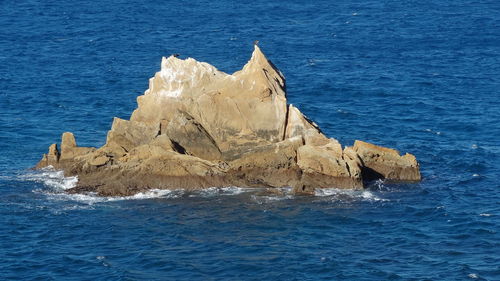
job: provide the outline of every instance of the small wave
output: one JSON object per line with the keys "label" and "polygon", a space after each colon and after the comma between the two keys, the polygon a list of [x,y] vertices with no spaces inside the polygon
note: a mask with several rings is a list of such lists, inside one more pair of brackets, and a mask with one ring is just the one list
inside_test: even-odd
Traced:
{"label": "small wave", "polygon": [[207,197],[224,196],[229,196],[236,195],[244,193],[257,191],[262,190],[264,189],[262,188],[246,188],[233,186],[231,187],[211,187],[198,190],[192,191],[189,197],[204,197],[209,198]]}
{"label": "small wave", "polygon": [[481,216],[488,217],[492,216],[492,214],[486,213],[482,213],[478,215]]}
{"label": "small wave", "polygon": [[64,171],[54,169],[52,166],[49,166],[36,171],[34,171],[24,175],[21,175],[20,178],[29,181],[40,182],[56,190],[67,190],[75,187],[78,181],[78,176],[68,177],[64,177]]}
{"label": "small wave", "polygon": [[378,179],[372,182],[368,185],[368,189],[378,191],[391,191],[391,189],[386,185],[385,184],[385,180],[383,179]]}
{"label": "small wave", "polygon": [[80,194],[72,194],[60,192],[54,192],[38,189],[37,189],[32,192],[44,194],[48,198],[52,200],[65,201],[74,201],[90,205],[97,203],[110,202],[128,200],[141,200],[145,199],[168,198],[176,198],[180,197],[184,194],[184,190],[169,190],[153,189],[146,192],[142,192],[129,196],[110,196],[106,197],[102,196],[98,196],[97,193],[92,193],[92,192]]}
{"label": "small wave", "polygon": [[259,204],[270,203],[280,201],[293,199],[294,197],[293,195],[289,194],[285,194],[283,195],[252,195],[251,197],[255,202]]}
{"label": "small wave", "polygon": [[336,200],[343,200],[348,199],[368,201],[390,201],[387,199],[381,198],[376,195],[371,191],[367,190],[351,190],[347,189],[329,188],[324,188],[320,189],[315,189],[315,196],[324,197],[331,197]]}
{"label": "small wave", "polygon": [[424,131],[438,135],[441,135],[442,134],[441,131],[435,131],[431,129],[425,129]]}
{"label": "small wave", "polygon": [[[130,196],[99,196],[95,193],[90,192],[88,193],[72,194],[42,190],[39,189],[34,192],[45,194],[49,199],[56,200],[70,200],[91,205],[92,204],[106,202],[111,202],[127,200],[161,199],[169,199],[184,197],[188,192],[183,189],[176,189],[172,190],[162,189],[153,189],[135,194]],[[254,188],[226,187],[211,187],[205,189],[189,192],[188,197],[199,197],[208,198],[218,196],[226,196],[235,195],[247,192],[251,192],[260,189]]]}
{"label": "small wave", "polygon": [[293,191],[291,187],[285,187],[281,188],[263,189],[260,190],[265,192],[261,193],[253,194],[251,197],[252,200],[259,204],[269,203],[286,200],[290,200],[295,198],[294,194],[293,196]]}
{"label": "small wave", "polygon": [[53,200],[65,200],[74,201],[91,205],[92,204],[102,202],[108,202],[126,200],[135,200],[159,198],[172,198],[181,196],[184,194],[184,190],[169,190],[153,189],[145,192],[141,192],[130,196],[115,196],[103,197],[91,192],[78,194],[71,194],[64,192],[76,186],[78,180],[78,176],[65,177],[63,171],[55,169],[51,166],[35,171],[31,171],[19,178],[29,181],[42,183],[50,189],[36,189],[32,191],[35,193],[42,194]]}

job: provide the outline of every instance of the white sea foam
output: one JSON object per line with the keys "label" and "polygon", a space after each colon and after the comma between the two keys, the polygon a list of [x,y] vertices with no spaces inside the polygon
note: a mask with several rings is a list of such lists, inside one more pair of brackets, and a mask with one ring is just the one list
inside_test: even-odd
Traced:
{"label": "white sea foam", "polygon": [[48,167],[20,176],[23,179],[37,182],[41,182],[55,190],[67,190],[75,187],[78,180],[77,176],[69,177],[64,177],[64,172],[59,170],[55,170],[52,166],[48,166]]}
{"label": "white sea foam", "polygon": [[370,187],[379,191],[386,190],[388,190],[387,186],[385,184],[385,180],[383,179],[376,179],[378,180],[374,181]]}
{"label": "white sea foam", "polygon": [[[387,199],[385,199],[378,196],[373,192],[368,190],[355,190],[332,188],[319,188],[315,190],[314,197],[325,198],[320,201],[329,200],[336,202],[353,201],[366,201],[370,202],[381,201],[390,201]],[[255,194],[250,197],[259,204],[269,203],[286,200],[291,200],[297,198],[293,193],[291,188],[282,188],[278,193],[270,195],[266,194],[266,195]]]}
{"label": "white sea foam", "polygon": [[331,197],[335,200],[342,200],[347,199],[367,201],[389,201],[386,199],[380,198],[371,191],[367,190],[352,190],[346,189],[328,188],[315,189],[315,195],[321,197]]}
{"label": "white sea foam", "polygon": [[[168,190],[164,189],[153,189],[148,191],[139,193],[129,196],[109,196],[107,197],[99,196],[95,193],[72,194],[39,190],[35,191],[47,195],[50,199],[57,200],[70,200],[88,204],[92,204],[104,202],[110,202],[128,200],[138,200],[162,198],[167,199],[178,198],[183,196],[188,192],[183,189]],[[247,192],[251,192],[259,189],[253,188],[227,187],[209,187],[211,188],[201,189],[196,191],[190,192],[189,197],[200,197],[207,198],[228,195],[235,195]]]}
{"label": "white sea foam", "polygon": [[[213,187],[192,191],[188,191],[181,189],[172,190],[154,189],[129,196],[115,196],[103,197],[91,192],[76,194],[69,194],[66,191],[76,186],[78,179],[76,176],[72,177],[64,177],[64,173],[51,167],[47,167],[21,176],[23,179],[42,183],[49,188],[36,189],[32,192],[46,195],[50,200],[65,201],[73,201],[90,205],[103,202],[110,202],[126,200],[138,200],[160,198],[178,198],[186,195],[190,197],[200,197],[207,198],[221,196],[234,196],[240,194],[246,193],[265,192],[262,194],[252,194],[251,198],[260,204],[285,200],[290,200],[295,198],[291,187],[275,189],[278,192],[267,193],[265,188],[246,188],[233,186],[229,187]],[[331,188],[324,188],[315,190],[315,196],[320,197],[330,198],[335,201],[355,200],[370,201],[388,201],[385,199],[381,198],[371,191],[367,190],[354,190]],[[384,185],[381,181],[378,185]]]}
{"label": "white sea foam", "polygon": [[251,197],[253,200],[259,204],[270,203],[279,201],[286,200],[294,199],[294,196],[290,194],[284,194],[282,195],[252,195]]}
{"label": "white sea foam", "polygon": [[39,170],[31,172],[20,177],[25,180],[43,183],[46,186],[50,189],[36,189],[32,192],[46,195],[50,200],[70,200],[88,204],[92,204],[102,202],[107,202],[125,200],[135,200],[159,198],[175,198],[183,195],[185,191],[183,190],[167,190],[153,189],[145,192],[141,192],[130,196],[113,196],[107,197],[99,196],[95,193],[71,194],[64,192],[67,190],[75,187],[78,181],[78,177],[64,177],[63,171],[57,170],[50,166]]}
{"label": "white sea foam", "polygon": [[429,132],[437,135],[441,135],[442,133],[439,131],[435,131],[431,129],[425,129],[426,132]]}
{"label": "white sea foam", "polygon": [[189,197],[213,197],[217,195],[218,193],[219,192],[217,187],[209,187],[209,188],[198,190],[193,192],[193,194],[190,194]]}
{"label": "white sea foam", "polygon": [[251,199],[259,204],[269,203],[286,200],[290,200],[296,198],[293,194],[292,189],[291,187],[283,187],[281,188],[276,188],[271,194],[267,192],[266,191],[265,193],[266,189],[261,189],[259,190],[264,192],[260,194],[252,194]]}
{"label": "white sea foam", "polygon": [[111,202],[127,200],[142,200],[146,199],[167,198],[178,198],[184,194],[184,190],[167,190],[153,189],[146,192],[142,192],[129,196],[109,196],[107,197],[99,196],[95,193],[73,194],[64,193],[60,192],[52,192],[38,189],[33,192],[45,194],[49,199],[53,200],[64,201],[74,201],[90,205],[97,203],[107,202]]}
{"label": "white sea foam", "polygon": [[221,192],[221,195],[236,195],[248,192],[253,192],[259,190],[261,190],[261,188],[245,188],[239,187],[233,186],[235,187],[224,187],[219,189],[223,192]]}
{"label": "white sea foam", "polygon": [[191,197],[206,197],[225,196],[229,196],[236,195],[248,192],[253,192],[259,190],[264,190],[261,188],[247,188],[232,186],[234,187],[211,187],[194,191],[188,196]]}

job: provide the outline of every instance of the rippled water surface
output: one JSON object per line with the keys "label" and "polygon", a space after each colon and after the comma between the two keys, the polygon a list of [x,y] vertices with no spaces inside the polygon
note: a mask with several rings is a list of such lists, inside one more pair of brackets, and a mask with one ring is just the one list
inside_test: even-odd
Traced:
{"label": "rippled water surface", "polygon": [[[252,1],[242,5],[232,1],[86,1],[21,1],[0,2],[0,279],[5,280],[456,280],[500,280],[500,123],[500,4],[496,1],[286,1]],[[253,40],[259,40],[261,48],[286,75],[289,101],[318,123],[326,134],[349,146],[357,138],[412,153],[419,159],[424,180],[417,184],[391,184],[375,182],[365,191],[322,190],[314,196],[291,196],[286,188],[279,194],[267,194],[263,189],[213,188],[197,192],[156,190],[124,198],[99,198],[92,195],[68,195],[62,192],[76,181],[50,169],[36,172],[29,170],[63,131],[74,131],[80,146],[102,146],[114,115],[126,119],[136,106],[135,99],[148,87],[148,80],[159,68],[161,57],[174,53],[208,62],[226,72],[236,71],[249,60]]]}

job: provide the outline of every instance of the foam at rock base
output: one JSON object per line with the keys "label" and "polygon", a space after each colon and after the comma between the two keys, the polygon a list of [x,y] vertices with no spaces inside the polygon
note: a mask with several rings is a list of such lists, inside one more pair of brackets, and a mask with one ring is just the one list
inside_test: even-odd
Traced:
{"label": "foam at rock base", "polygon": [[[45,194],[49,199],[56,200],[66,200],[75,201],[91,205],[95,203],[119,201],[124,200],[136,200],[160,198],[178,198],[183,196],[188,191],[181,189],[173,190],[153,189],[146,192],[142,192],[129,196],[114,196],[106,197],[98,196],[94,193],[78,194],[71,194],[64,192],[74,187],[78,181],[78,177],[64,177],[63,171],[56,170],[52,167],[48,167],[29,173],[21,177],[23,179],[42,183],[50,189],[37,189],[33,192]],[[331,198],[335,201],[353,200],[356,201],[388,201],[379,197],[369,190],[350,190],[334,188],[324,188],[315,190],[315,196],[320,197]],[[188,197],[198,197],[207,198],[219,196],[232,196],[248,192],[265,191],[265,188],[245,188],[233,186],[234,187],[212,187],[191,192]],[[283,188],[281,195],[262,195],[254,194],[250,197],[258,203],[269,203],[277,201],[294,199],[296,197],[291,194],[291,188]]]}
{"label": "foam at rock base", "polygon": [[367,190],[350,190],[334,188],[325,188],[321,189],[315,189],[315,196],[322,197],[331,197],[338,198],[343,196],[352,199],[359,199],[365,201],[389,201],[386,199],[384,199],[377,196],[371,191]]}
{"label": "foam at rock base", "polygon": [[31,181],[40,182],[44,183],[47,186],[55,190],[62,191],[70,189],[76,186],[78,180],[78,176],[68,177],[64,177],[64,172],[59,170],[55,170],[52,166],[48,166],[37,171],[23,176],[23,178]]}

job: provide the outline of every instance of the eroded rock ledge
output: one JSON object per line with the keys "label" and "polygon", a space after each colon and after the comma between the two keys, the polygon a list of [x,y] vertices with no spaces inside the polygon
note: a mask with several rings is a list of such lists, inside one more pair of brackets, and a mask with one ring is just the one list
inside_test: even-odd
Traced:
{"label": "eroded rock ledge", "polygon": [[394,180],[417,181],[421,178],[416,158],[409,153],[401,157],[398,151],[356,140],[352,147],[342,147],[337,140],[325,136],[316,125],[308,119],[293,105],[287,104],[285,80],[281,73],[264,55],[256,45],[251,59],[241,70],[230,75],[222,72],[210,65],[190,58],[183,60],[172,56],[162,59],[161,68],[150,81],[148,90],[137,98],[138,106],[129,120],[115,118],[105,145],[99,148],[78,147],[73,134],[65,132],[62,136],[60,149],[53,143],[36,167],[41,168],[50,165],[63,170],[67,176],[78,176],[78,185],[69,192],[91,191],[103,195],[128,195],[154,188],[167,189],[195,189],[216,186],[265,187],[293,187],[295,192],[310,193],[316,188],[330,187],[360,189],[366,181],[381,178]]}

